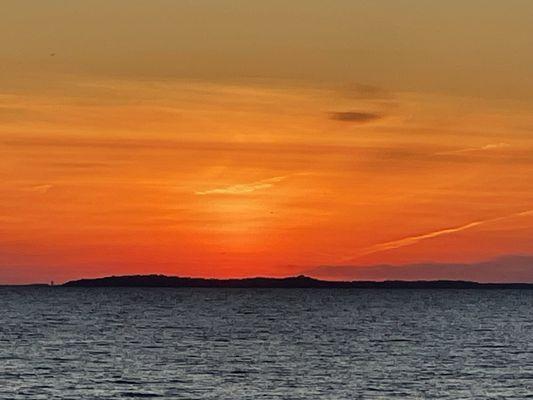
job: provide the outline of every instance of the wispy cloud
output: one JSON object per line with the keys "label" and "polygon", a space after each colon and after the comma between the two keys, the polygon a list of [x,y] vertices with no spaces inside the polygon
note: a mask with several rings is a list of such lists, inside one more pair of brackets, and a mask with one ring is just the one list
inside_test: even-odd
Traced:
{"label": "wispy cloud", "polygon": [[277,183],[281,182],[287,179],[290,175],[284,176],[279,176],[257,181],[251,183],[231,185],[229,186],[202,191],[196,191],[195,194],[198,195],[214,195],[218,194],[235,195],[246,194],[254,192],[259,190],[267,189],[273,187]]}
{"label": "wispy cloud", "polygon": [[487,151],[499,149],[510,147],[510,144],[502,142],[498,143],[489,144],[479,147],[474,147],[455,150],[443,152],[436,153],[436,155],[450,155],[467,153]]}
{"label": "wispy cloud", "polygon": [[481,147],[480,150],[489,150],[497,148],[508,147],[510,146],[510,144],[502,142],[501,143],[491,144],[486,145]]}
{"label": "wispy cloud", "polygon": [[456,233],[468,230],[480,226],[516,217],[531,216],[533,215],[533,209],[524,211],[504,216],[475,221],[462,225],[443,229],[419,235],[411,236],[396,240],[373,245],[363,249],[357,254],[355,256],[347,257],[342,261],[347,261],[355,259],[362,256],[413,245],[425,240]]}
{"label": "wispy cloud", "polygon": [[49,190],[53,188],[53,185],[49,184],[45,184],[43,185],[37,185],[29,187],[25,190],[32,192],[43,194],[47,193]]}

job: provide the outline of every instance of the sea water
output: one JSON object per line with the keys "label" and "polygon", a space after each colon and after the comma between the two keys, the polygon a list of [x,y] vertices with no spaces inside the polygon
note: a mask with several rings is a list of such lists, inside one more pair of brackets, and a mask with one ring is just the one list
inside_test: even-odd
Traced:
{"label": "sea water", "polygon": [[133,398],[204,399],[523,399],[533,396],[533,291],[516,290],[296,289],[214,289],[3,287],[0,292],[0,399],[110,399]]}

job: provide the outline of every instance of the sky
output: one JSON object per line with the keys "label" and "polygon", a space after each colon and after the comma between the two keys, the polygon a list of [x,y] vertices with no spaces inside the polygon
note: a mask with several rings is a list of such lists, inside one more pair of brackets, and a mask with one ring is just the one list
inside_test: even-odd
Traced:
{"label": "sky", "polygon": [[[507,261],[533,254],[533,4],[530,0],[429,2],[424,0],[320,1],[139,0],[29,1],[0,0],[0,283],[48,282],[116,274],[149,273],[208,277],[283,276],[321,270],[321,277],[338,279],[358,277],[361,266],[431,265],[431,269],[408,277],[442,278],[441,265],[457,265],[453,278],[469,277],[466,266],[496,260],[485,276],[482,269],[475,279],[533,280],[533,275],[493,275]],[[398,272],[387,269],[372,277],[385,280]]]}

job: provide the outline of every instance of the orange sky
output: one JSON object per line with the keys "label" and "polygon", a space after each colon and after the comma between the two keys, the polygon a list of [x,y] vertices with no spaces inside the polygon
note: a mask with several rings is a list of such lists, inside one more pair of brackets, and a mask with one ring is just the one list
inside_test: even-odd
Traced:
{"label": "orange sky", "polygon": [[[533,11],[530,2],[510,1],[503,16],[492,5],[479,13],[476,21],[468,26],[473,10],[454,1],[447,6],[425,6],[426,2],[414,1],[401,11],[380,0],[378,6],[339,1],[326,11],[317,1],[285,10],[280,2],[262,6],[230,1],[234,8],[221,9],[217,2],[201,1],[196,5],[159,0],[152,2],[91,2],[92,6],[51,1],[27,11],[15,2],[6,2],[11,12],[0,17],[12,36],[0,39],[3,70],[0,86],[0,283],[30,282],[127,273],[159,273],[215,277],[294,274],[323,265],[367,265],[377,263],[464,262],[481,260],[507,254],[533,253],[533,131],[531,63],[533,29],[523,19],[524,11]],[[259,12],[281,17],[278,30],[259,24]],[[196,25],[179,26],[184,14],[205,21],[203,36]],[[432,31],[431,22],[444,22],[455,11],[457,18],[441,32]],[[494,41],[495,30],[508,38],[509,46],[498,47]]]}

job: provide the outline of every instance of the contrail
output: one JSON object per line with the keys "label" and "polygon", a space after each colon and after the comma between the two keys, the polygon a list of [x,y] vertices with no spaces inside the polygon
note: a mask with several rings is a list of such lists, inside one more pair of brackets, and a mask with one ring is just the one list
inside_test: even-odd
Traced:
{"label": "contrail", "polygon": [[436,231],[420,235],[412,236],[388,242],[376,244],[361,250],[356,256],[345,259],[344,262],[361,256],[399,248],[415,244],[421,241],[442,236],[464,231],[475,227],[516,217],[528,216],[533,215],[533,209],[509,215],[483,220],[474,221],[460,226],[443,229]]}

